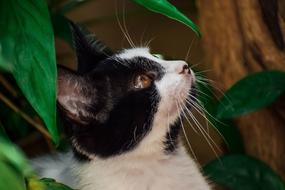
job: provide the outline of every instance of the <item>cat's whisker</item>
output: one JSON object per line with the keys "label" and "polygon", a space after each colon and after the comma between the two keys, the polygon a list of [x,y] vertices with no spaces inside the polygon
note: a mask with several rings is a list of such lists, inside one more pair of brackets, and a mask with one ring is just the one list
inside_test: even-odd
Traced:
{"label": "cat's whisker", "polygon": [[119,9],[118,4],[118,0],[116,2],[116,9],[115,9],[116,11],[115,16],[116,14],[116,19],[120,29],[122,32],[124,36],[128,42],[130,46],[134,48],[135,47],[133,43],[128,35],[128,34],[125,30],[120,20],[118,12],[119,12],[118,9]]}
{"label": "cat's whisker", "polygon": [[198,77],[200,76],[196,76],[196,82],[202,84],[206,86],[207,85],[212,85],[210,84],[209,83],[205,81],[200,78]]}
{"label": "cat's whisker", "polygon": [[144,47],[144,43],[143,42],[144,40],[144,36],[146,32],[146,27],[144,27],[144,29],[141,35],[140,40],[140,47]]}
{"label": "cat's whisker", "polygon": [[[198,105],[196,102],[196,106],[200,106],[200,108],[203,112],[207,113],[205,114],[207,115],[217,122],[223,125],[225,125],[223,122],[217,119],[210,113],[205,109],[202,102],[194,96],[190,94],[188,95],[195,100],[195,101],[199,103]],[[186,99],[186,103],[188,103],[191,107],[192,105],[192,103],[195,103],[190,101],[191,100]]]}
{"label": "cat's whisker", "polygon": [[190,66],[191,69],[194,69],[203,63],[204,60],[202,60],[204,59],[200,60],[196,63],[191,65]]}
{"label": "cat's whisker", "polygon": [[[209,116],[210,117],[215,121],[221,124],[222,125],[227,125],[221,121],[220,121],[213,116],[206,110],[201,102],[197,99],[197,102],[199,102],[199,104],[197,103],[191,102],[188,100],[186,100],[186,103],[190,106],[191,106],[195,107],[199,109],[203,112],[204,112],[204,114]],[[215,126],[208,118],[207,120],[211,125],[212,127],[213,125],[213,129],[222,137],[225,142],[227,142],[227,141],[220,132]],[[195,98],[197,97],[192,97]],[[192,105],[193,104],[195,105]]]}
{"label": "cat's whisker", "polygon": [[[201,83],[201,84],[206,86],[209,85],[219,92],[219,93],[227,99],[228,102],[229,100],[229,103],[233,103],[232,102],[228,96],[216,85],[213,84],[214,83],[216,84],[216,82],[210,79],[206,79],[206,78],[200,76],[196,76],[197,82],[197,83]],[[215,96],[217,99],[219,98],[215,95]]]}
{"label": "cat's whisker", "polygon": [[[180,115],[178,115],[182,130],[187,144],[195,160],[198,161],[198,160],[194,151],[187,136],[185,129],[183,124],[182,119]],[[178,105],[179,105],[179,102],[175,101],[176,103],[177,109],[181,111]]]}
{"label": "cat's whisker", "polygon": [[197,64],[192,64],[191,63],[190,68],[193,69],[200,65],[200,63],[195,63]]}
{"label": "cat's whisker", "polygon": [[205,130],[201,125],[199,122],[191,112],[189,111],[188,113],[191,118],[195,124],[196,124],[202,135],[212,150],[216,157],[218,157],[218,154],[215,148],[213,147],[215,147],[221,152],[222,152],[218,146],[214,141],[209,135],[210,134],[207,134]]}
{"label": "cat's whisker", "polygon": [[[208,98],[213,98],[211,96],[202,91],[198,88],[195,89],[195,90],[199,95],[203,95],[207,97]],[[189,92],[188,95],[191,95],[191,92]]]}
{"label": "cat's whisker", "polygon": [[198,75],[200,77],[204,77],[203,73],[206,73],[214,71],[211,69],[203,69],[205,70],[201,70],[195,71],[195,75],[197,76]]}
{"label": "cat's whisker", "polygon": [[123,0],[123,14],[122,18],[123,22],[123,25],[128,36],[132,44],[132,47],[135,48],[136,47],[134,42],[131,37],[126,24],[126,16],[125,11],[126,13],[125,9],[126,5],[125,7],[125,0]]}
{"label": "cat's whisker", "polygon": [[194,42],[196,38],[193,38],[191,41],[191,42],[186,53],[186,55],[184,59],[184,60],[189,61],[187,60],[191,57],[191,53],[190,52],[192,48]]}
{"label": "cat's whisker", "polygon": [[199,75],[196,74],[196,77],[203,81],[216,83],[216,82],[210,79],[206,78],[202,75],[200,74],[201,75],[197,74]]}
{"label": "cat's whisker", "polygon": [[150,43],[157,37],[152,37],[151,39],[147,41],[144,45],[144,47],[149,47]]}
{"label": "cat's whisker", "polygon": [[[216,128],[214,124],[208,120],[208,122],[212,125],[214,130],[218,133],[223,140],[227,143],[227,141],[223,136],[220,131]],[[221,121],[217,120],[217,119],[207,112],[205,108],[199,108],[202,109],[206,112],[208,113],[206,114],[214,119],[214,120],[222,125],[227,125]],[[196,105],[196,109],[198,105],[199,106],[197,103]],[[189,101],[188,104],[190,104]],[[194,106],[193,104],[192,106]]]}
{"label": "cat's whisker", "polygon": [[[205,109],[202,103],[201,106],[194,101],[190,101],[191,100],[186,99],[186,104],[191,106],[192,108],[191,104],[191,102],[194,104],[193,107],[206,121],[205,124],[206,122],[206,126],[208,134],[209,134],[209,129],[210,131],[209,126],[209,122],[213,127],[213,125],[210,120],[206,117]],[[190,102],[190,104],[188,103],[189,102]]]}
{"label": "cat's whisker", "polygon": [[[203,81],[201,77],[199,79],[199,76],[196,76],[196,81],[199,85],[199,83],[204,86],[210,86],[214,88],[219,91],[223,96],[225,94],[217,87],[211,83],[207,82],[208,81]],[[197,88],[197,90],[196,88],[197,92],[207,96],[207,97],[211,97],[208,95],[207,95],[201,91]],[[220,99],[219,98],[214,92],[213,95],[214,95],[216,99]],[[228,100],[228,101],[232,102],[229,100]],[[228,99],[227,96],[226,98]]]}
{"label": "cat's whisker", "polygon": [[[195,117],[192,112],[188,109],[186,105],[182,104],[186,111],[192,119],[196,125],[197,125],[198,129],[202,129],[200,130],[202,134],[208,142],[209,142],[206,137],[208,137],[219,151],[221,151],[219,147],[217,146],[215,142],[205,130],[198,120]],[[193,104],[192,107],[197,111],[198,111],[196,107]],[[207,120],[209,120],[206,117],[204,118]],[[199,113],[201,114],[200,110]],[[209,145],[211,146],[213,145],[210,145],[211,143]]]}
{"label": "cat's whisker", "polygon": [[[203,117],[203,114],[205,119],[206,119],[207,123],[209,122],[212,126],[214,126],[211,121],[207,119],[207,117],[198,110],[200,108],[197,108],[198,105],[197,104],[193,104],[192,107],[193,108],[199,113],[200,113]],[[209,133],[210,132],[206,133],[205,129],[202,128],[204,127],[201,128],[213,143],[217,149],[221,152],[223,151],[219,148],[219,147],[211,137]],[[193,117],[195,116],[191,113],[193,116]],[[197,119],[196,120],[197,122]]]}
{"label": "cat's whisker", "polygon": [[[203,104],[197,99],[195,98],[197,97],[190,97],[196,100],[194,101],[189,101],[191,100],[186,99],[186,104],[187,104],[194,108],[207,122],[208,124],[208,122],[212,125],[213,125],[211,121],[206,117],[206,113],[208,113],[206,109],[202,106],[204,105],[200,105],[197,103],[195,101],[200,102],[198,103]],[[191,96],[190,94],[189,96]]]}
{"label": "cat's whisker", "polygon": [[178,104],[180,108],[180,110],[184,117],[191,127],[195,133],[199,133],[198,132],[193,126],[187,116],[185,112],[184,113],[184,109],[181,107],[182,106]]}

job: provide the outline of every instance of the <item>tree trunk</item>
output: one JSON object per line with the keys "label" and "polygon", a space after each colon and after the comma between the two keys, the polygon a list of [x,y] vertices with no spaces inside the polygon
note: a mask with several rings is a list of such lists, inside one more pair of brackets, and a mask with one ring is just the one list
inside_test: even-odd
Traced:
{"label": "tree trunk", "polygon": [[[273,69],[285,70],[285,50],[284,39],[285,29],[284,14],[280,14],[277,0],[199,0],[198,4],[200,16],[200,24],[203,35],[203,45],[208,66],[213,70],[210,77],[223,86],[219,87],[224,90],[229,88],[237,81],[249,74],[257,71]],[[284,137],[285,133],[285,101],[283,97],[283,101],[280,100],[272,106],[254,113],[241,117],[234,121],[241,131],[247,153],[266,162],[278,173],[285,179],[285,141]],[[263,88],[261,86],[256,88]]]}

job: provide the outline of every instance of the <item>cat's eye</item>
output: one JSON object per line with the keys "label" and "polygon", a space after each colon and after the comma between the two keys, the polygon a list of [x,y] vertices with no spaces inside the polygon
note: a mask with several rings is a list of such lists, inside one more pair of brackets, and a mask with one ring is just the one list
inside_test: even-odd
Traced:
{"label": "cat's eye", "polygon": [[163,59],[164,58],[163,55],[159,54],[152,54],[153,56],[159,59]]}
{"label": "cat's eye", "polygon": [[151,85],[153,79],[149,76],[145,74],[140,74],[138,75],[137,75],[134,81],[134,88],[138,89],[142,89],[147,88]]}

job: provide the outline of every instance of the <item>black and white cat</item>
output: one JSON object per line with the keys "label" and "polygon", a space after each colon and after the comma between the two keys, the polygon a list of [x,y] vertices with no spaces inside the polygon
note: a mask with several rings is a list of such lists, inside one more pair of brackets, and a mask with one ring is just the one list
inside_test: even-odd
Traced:
{"label": "black and white cat", "polygon": [[196,163],[190,158],[183,145],[179,136],[181,107],[185,106],[188,97],[194,87],[195,79],[194,73],[188,67],[187,63],[183,61],[167,61],[153,56],[147,48],[138,48],[128,49],[116,54],[106,51],[103,46],[94,45],[97,41],[92,40],[90,35],[85,33],[77,26],[72,23],[78,61],[78,71],[75,72],[65,68],[59,67],[58,72],[58,89],[57,98],[59,111],[65,121],[72,143],[73,151],[67,154],[36,159],[33,163],[42,176],[54,178],[59,181],[81,190],[209,190],[210,186],[202,175]]}

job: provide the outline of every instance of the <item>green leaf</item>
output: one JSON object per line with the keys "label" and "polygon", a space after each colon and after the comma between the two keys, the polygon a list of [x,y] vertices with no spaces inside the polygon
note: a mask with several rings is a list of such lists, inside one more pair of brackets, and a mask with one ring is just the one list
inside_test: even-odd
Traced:
{"label": "green leaf", "polygon": [[232,153],[244,153],[244,147],[241,135],[238,129],[231,121],[227,120],[219,120],[214,117],[216,105],[217,105],[217,100],[214,95],[212,88],[207,84],[203,82],[199,84],[199,77],[206,78],[203,76],[197,76],[197,91],[198,99],[200,103],[204,108],[202,109],[206,109],[205,114],[207,118],[212,125],[214,127],[224,140],[224,141],[227,146],[229,152]]}
{"label": "green leaf", "polygon": [[213,181],[221,185],[223,185],[233,190],[285,190],[285,185],[281,178],[268,166],[264,163],[256,159],[243,155],[232,155],[228,156],[224,156],[217,159],[207,164],[204,168],[205,175],[209,177]]}
{"label": "green leaf", "polygon": [[71,188],[63,184],[59,183],[52,179],[46,178],[44,178],[40,180],[45,186],[46,187],[45,190],[72,190]]}
{"label": "green leaf", "polygon": [[224,95],[219,102],[217,106],[217,110],[216,114],[217,118],[221,119],[225,119],[237,117],[248,113],[253,112],[268,105],[278,98],[278,97],[284,93],[285,89],[285,72],[277,71],[263,71],[265,72],[260,72],[250,75],[239,81],[230,88]]}
{"label": "green leaf", "polygon": [[6,63],[0,63],[10,70],[27,99],[33,107],[43,119],[55,143],[58,143],[59,137],[58,131],[56,125],[56,66],[54,42],[54,38],[47,6],[45,0],[12,0],[1,0],[0,5],[0,60]]}
{"label": "green leaf", "polygon": [[39,179],[35,178],[28,178],[27,181],[27,190],[74,190],[69,187],[61,183],[56,182],[54,179],[46,178]]}
{"label": "green leaf", "polygon": [[[11,72],[12,68],[12,66],[10,65],[4,64],[8,61],[6,60],[2,57],[0,55],[0,70],[3,72]],[[1,45],[0,47],[0,53],[3,51]]]}
{"label": "green leaf", "polygon": [[33,177],[31,178],[27,178],[26,181],[27,181],[26,185],[26,189],[29,190],[44,190],[46,189],[45,185],[37,178]]}
{"label": "green leaf", "polygon": [[214,126],[220,134],[224,140],[224,141],[227,146],[229,153],[234,154],[240,153],[244,153],[244,144],[240,132],[233,122],[229,121],[230,120],[218,122],[214,120],[212,120],[212,122],[214,125]]}
{"label": "green leaf", "polygon": [[28,176],[33,175],[32,169],[30,167],[22,152],[15,146],[9,142],[4,138],[0,136],[0,162],[3,162],[8,163],[13,166],[16,170],[24,176]]}
{"label": "green leaf", "polygon": [[194,23],[181,12],[173,5],[166,0],[133,0],[133,1],[142,6],[154,12],[156,12],[164,15],[170,18],[180,22],[191,28],[196,34],[199,37],[201,37],[201,34],[199,29],[197,25]]}
{"label": "green leaf", "polygon": [[7,164],[0,160],[0,189],[3,190],[25,190],[25,183],[23,177],[18,174],[14,169]]}

